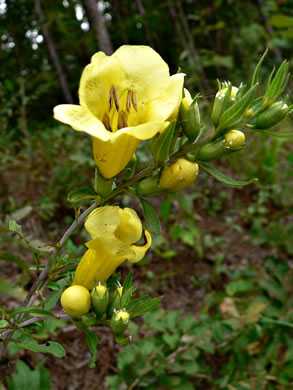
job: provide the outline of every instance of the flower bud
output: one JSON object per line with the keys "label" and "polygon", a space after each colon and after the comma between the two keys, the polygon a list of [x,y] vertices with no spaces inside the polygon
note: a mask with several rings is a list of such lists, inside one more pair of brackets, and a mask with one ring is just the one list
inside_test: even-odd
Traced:
{"label": "flower bud", "polygon": [[218,91],[215,97],[212,113],[212,120],[214,124],[215,127],[217,127],[220,121],[220,119],[222,115],[233,103],[235,99],[238,92],[238,88],[233,86],[232,85],[231,91],[229,87],[224,88]]}
{"label": "flower bud", "polygon": [[107,318],[111,318],[115,310],[119,310],[120,308],[121,295],[120,294],[118,290],[119,288],[117,289],[111,293],[109,300],[109,302],[107,312]]}
{"label": "flower bud", "polygon": [[137,193],[142,196],[152,196],[161,194],[163,192],[159,186],[160,175],[156,173],[156,175],[150,177],[142,180],[138,184],[136,188]]}
{"label": "flower bud", "polygon": [[115,311],[112,317],[110,322],[110,326],[112,330],[115,335],[121,335],[125,331],[128,326],[129,321],[130,317],[129,313],[125,310],[120,310],[116,312]]}
{"label": "flower bud", "polygon": [[225,147],[232,148],[240,148],[245,142],[245,134],[242,132],[238,130],[229,130],[225,135],[225,141],[224,143]]}
{"label": "flower bud", "polygon": [[159,184],[160,188],[173,192],[180,190],[192,184],[195,180],[198,174],[198,166],[195,162],[191,162],[184,158],[179,158],[177,161],[166,167],[162,171]]}
{"label": "flower bud", "polygon": [[100,284],[94,287],[91,293],[91,299],[93,310],[98,317],[100,317],[107,311],[109,299],[109,294],[108,290],[105,286]]}
{"label": "flower bud", "polygon": [[254,127],[258,129],[267,129],[275,125],[281,121],[289,112],[291,108],[288,109],[288,105],[281,101],[280,101],[273,104],[267,109],[258,116]]}
{"label": "flower bud", "polygon": [[198,103],[193,101],[191,97],[186,96],[181,100],[180,113],[180,117],[182,124],[182,128],[184,133],[191,141],[195,140],[200,130],[201,125],[200,120],[200,116]]}
{"label": "flower bud", "polygon": [[84,287],[79,285],[73,285],[64,291],[61,297],[61,304],[65,312],[71,317],[76,319],[80,319],[83,315],[89,312],[91,304],[90,294],[88,290]]}
{"label": "flower bud", "polygon": [[237,150],[243,146],[245,141],[245,135],[241,131],[235,130],[229,130],[225,135],[218,138],[202,146],[197,155],[197,159],[200,161],[209,162],[221,157],[229,154]]}

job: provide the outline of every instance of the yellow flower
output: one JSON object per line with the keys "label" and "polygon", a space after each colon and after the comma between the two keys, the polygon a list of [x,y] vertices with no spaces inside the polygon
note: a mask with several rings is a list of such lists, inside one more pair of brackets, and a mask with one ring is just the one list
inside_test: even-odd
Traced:
{"label": "yellow flower", "polygon": [[134,245],[142,236],[143,232],[141,222],[136,212],[132,209],[128,208],[122,209],[117,206],[106,206],[95,209],[89,216],[85,224],[86,229],[93,239],[85,245],[89,248],[82,258],[76,270],[73,284],[83,286],[90,290],[94,287],[94,281],[103,283],[107,279],[108,279],[115,270],[123,261],[128,260],[133,263],[140,261],[144,256],[151,243],[151,237],[148,231],[144,231],[146,243],[142,245]]}
{"label": "yellow flower", "polygon": [[170,77],[168,66],[154,50],[146,46],[125,46],[119,48],[112,56],[108,56],[101,52],[96,53],[92,58],[90,63],[84,70],[80,82],[79,95],[80,105],[59,105],[54,108],[54,116],[57,120],[70,125],[73,129],[85,132],[93,137],[93,147],[95,161],[102,175],[106,178],[110,178],[116,175],[125,167],[135,151],[140,141],[152,138],[156,134],[164,130],[168,124],[167,120],[177,115],[181,99],[184,75],[177,74]]}

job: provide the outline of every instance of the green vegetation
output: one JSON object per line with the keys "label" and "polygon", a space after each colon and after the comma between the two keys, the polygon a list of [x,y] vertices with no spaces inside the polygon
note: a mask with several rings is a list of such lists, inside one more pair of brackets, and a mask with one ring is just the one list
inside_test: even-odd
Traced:
{"label": "green vegetation", "polygon": [[[277,94],[287,82],[286,73],[292,71],[293,25],[293,0],[225,1],[166,0],[158,3],[150,0],[99,1],[98,16],[89,9],[90,0],[65,0],[61,2],[47,2],[39,0],[0,0],[1,67],[0,72],[0,254],[1,266],[0,278],[1,340],[0,383],[3,389],[112,389],[285,390],[293,387],[293,315],[292,311],[293,199],[292,195],[293,173],[292,120],[290,115],[270,129],[265,129],[266,117],[257,128],[237,123],[238,118],[245,115],[248,102],[256,112],[266,103],[254,97],[255,79],[252,75],[261,55],[268,49],[265,59],[257,70],[259,95],[265,95],[268,103],[281,100],[289,106],[292,102],[292,77],[279,99]],[[151,305],[146,309],[154,309],[162,296],[160,307],[139,318],[132,318],[124,336],[114,336],[107,325],[110,320],[101,322],[91,313],[83,317],[78,327],[68,320],[59,303],[62,292],[73,281],[75,268],[84,252],[89,236],[83,228],[75,229],[54,262],[54,246],[74,220],[97,199],[91,139],[54,120],[52,107],[64,103],[77,103],[79,79],[82,71],[97,50],[110,54],[123,44],[148,45],[153,47],[169,65],[171,75],[179,70],[186,74],[185,85],[195,98],[192,104],[199,108],[201,120],[205,127],[196,126],[196,143],[213,128],[212,117],[220,139],[228,129],[238,128],[246,134],[246,143],[233,154],[219,158],[213,165],[209,165],[210,150],[204,152],[196,182],[185,190],[174,194],[167,194],[160,190],[157,197],[138,200],[136,187],[116,196],[114,204],[134,208],[153,237],[152,247],[141,262],[134,265],[133,284],[123,302],[128,310],[136,308],[139,315],[149,310],[139,310],[139,304]],[[171,154],[176,126],[165,132],[164,149],[159,138],[140,144],[136,154],[138,170],[145,168],[150,163],[150,150],[160,164]],[[248,86],[237,102],[215,119],[221,108],[212,116],[214,97],[218,90],[240,85],[242,81]],[[40,272],[44,270],[48,257],[51,262],[50,278],[39,285],[32,307],[22,307],[27,295]],[[108,283],[110,290],[129,278],[129,264],[125,263]],[[259,180],[245,187],[229,187],[225,184],[243,184],[254,178]],[[133,168],[130,164],[123,174],[130,177]],[[183,142],[177,141],[176,147],[194,135],[187,132]],[[198,150],[188,156],[196,162]],[[119,310],[125,309],[120,300]]]}

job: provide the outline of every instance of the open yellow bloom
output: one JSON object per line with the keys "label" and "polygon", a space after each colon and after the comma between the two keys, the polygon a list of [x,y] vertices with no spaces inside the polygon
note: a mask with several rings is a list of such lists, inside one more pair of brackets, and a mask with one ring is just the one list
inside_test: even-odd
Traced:
{"label": "open yellow bloom", "polygon": [[140,261],[144,256],[151,243],[151,237],[148,231],[144,231],[146,243],[142,245],[134,245],[141,238],[143,233],[141,221],[135,211],[129,208],[122,209],[117,206],[106,206],[95,209],[89,216],[85,223],[85,227],[93,239],[85,245],[89,248],[82,258],[76,270],[73,284],[83,286],[90,290],[94,287],[94,281],[103,283],[107,279],[108,279],[115,270],[123,261],[127,260],[133,263]]}
{"label": "open yellow bloom", "polygon": [[167,120],[177,115],[181,99],[184,75],[180,74],[170,76],[168,66],[159,55],[152,48],[145,46],[130,46],[126,45],[119,48],[112,56],[108,56],[101,52],[96,53],[92,58],[90,63],[84,70],[80,82],[79,95],[80,105],[59,105],[54,108],[54,116],[57,120],[70,125],[73,129],[85,132],[93,137],[93,147],[95,161],[102,175],[106,178],[112,178],[125,167],[135,151],[140,141],[149,139],[166,128],[168,124]]}

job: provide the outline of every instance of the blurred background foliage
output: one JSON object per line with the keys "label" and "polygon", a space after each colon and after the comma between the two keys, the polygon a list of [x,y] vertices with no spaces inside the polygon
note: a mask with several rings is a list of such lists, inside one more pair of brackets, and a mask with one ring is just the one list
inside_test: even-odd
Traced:
{"label": "blurred background foliage", "polygon": [[[153,203],[163,222],[163,234],[154,241],[153,250],[136,268],[136,287],[153,295],[164,294],[163,309],[169,313],[157,312],[147,316],[142,330],[133,324],[134,343],[126,348],[114,347],[110,334],[103,335],[99,363],[96,369],[87,369],[86,346],[80,331],[71,326],[60,332],[57,322],[38,332],[60,340],[67,348],[67,358],[58,362],[57,376],[54,371],[56,362],[51,356],[41,362],[28,353],[9,351],[8,360],[1,360],[1,373],[4,389],[33,389],[92,389],[92,383],[100,383],[97,388],[122,389],[247,389],[280,390],[293,388],[292,296],[293,214],[293,145],[290,139],[271,138],[249,132],[246,150],[218,161],[223,170],[240,178],[257,177],[260,183],[241,189],[227,188],[201,172],[195,185],[183,193],[154,199]],[[45,244],[54,243],[74,218],[74,212],[67,200],[68,191],[92,184],[94,168],[90,137],[75,132],[53,120],[52,109],[56,104],[78,102],[78,86],[82,70],[96,51],[102,50],[109,54],[123,44],[149,45],[159,52],[174,74],[180,68],[186,75],[186,85],[192,93],[201,92],[200,111],[208,123],[212,101],[217,89],[217,79],[230,81],[235,85],[249,81],[256,64],[267,46],[269,51],[261,70],[260,79],[265,83],[273,67],[280,65],[283,59],[291,59],[293,44],[293,0],[287,0],[134,0],[97,1],[93,0],[0,0],[0,160],[0,229],[3,234],[0,243],[0,297],[2,306],[13,307],[19,305],[30,282],[27,266],[32,261],[29,252],[4,229],[9,219],[19,220],[26,235]],[[68,243],[66,249],[73,259],[83,253],[84,232],[78,231]],[[148,149],[142,144],[137,155],[142,165],[148,161]],[[288,119],[280,124],[284,132],[292,132],[292,121]],[[134,200],[124,195],[120,201],[138,207]],[[292,79],[286,92],[292,102]]]}

